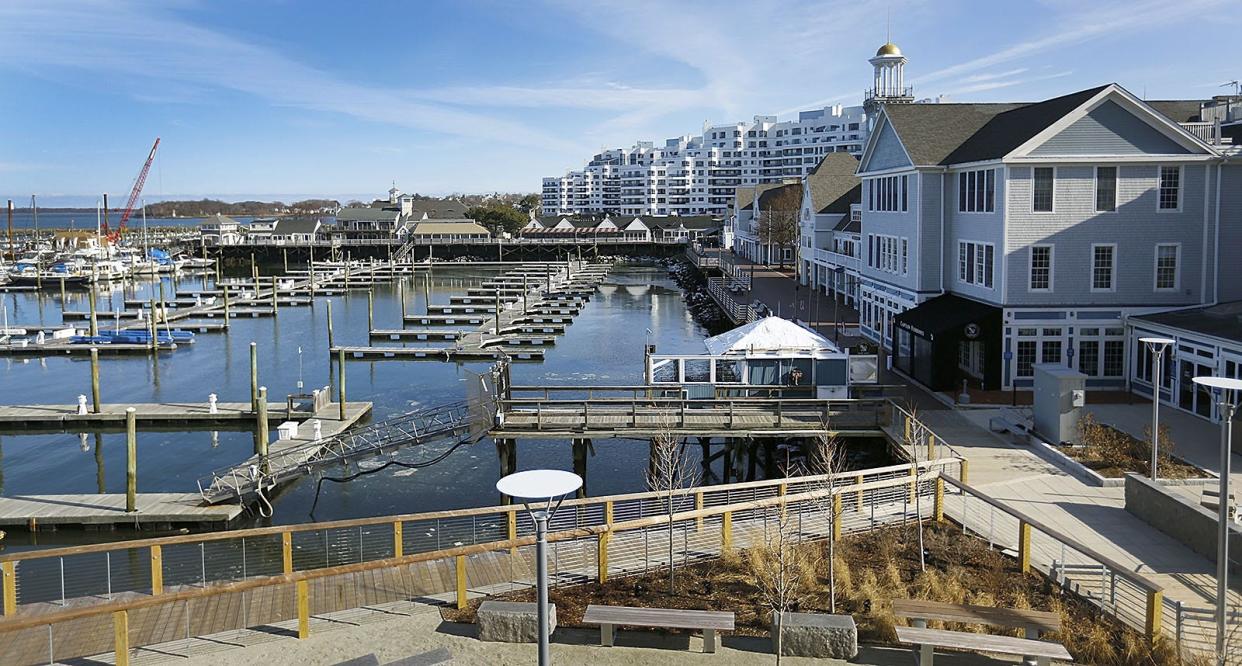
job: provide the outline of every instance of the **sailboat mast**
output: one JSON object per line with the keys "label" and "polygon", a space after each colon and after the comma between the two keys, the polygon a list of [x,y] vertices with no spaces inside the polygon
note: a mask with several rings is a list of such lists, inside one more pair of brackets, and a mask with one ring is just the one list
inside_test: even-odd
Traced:
{"label": "sailboat mast", "polygon": [[39,235],[38,212],[36,195],[31,194],[31,204],[33,215],[34,237],[37,242]]}

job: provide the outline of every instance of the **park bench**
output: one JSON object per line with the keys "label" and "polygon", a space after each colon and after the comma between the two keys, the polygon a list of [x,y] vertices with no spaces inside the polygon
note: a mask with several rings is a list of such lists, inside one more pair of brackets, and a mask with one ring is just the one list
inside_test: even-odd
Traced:
{"label": "park bench", "polygon": [[680,629],[696,629],[703,631],[704,653],[714,653],[716,648],[716,631],[730,631],[734,630],[735,616],[733,612],[630,607],[593,605],[588,606],[583,618],[583,624],[598,624],[601,628],[601,646],[612,646],[614,642],[614,629],[617,625]]}
{"label": "park bench", "polygon": [[[1051,659],[1071,661],[1072,657],[1062,645],[1046,641],[1036,640],[1042,633],[1060,630],[1061,624],[1060,615],[1052,612],[945,603],[908,599],[892,601],[893,614],[897,617],[909,620],[913,626],[896,628],[898,641],[920,646],[919,660],[920,666],[932,666],[934,648],[938,647],[1025,656],[1041,666],[1046,666]],[[928,621],[954,622],[964,624],[981,624],[998,627],[1025,629],[1026,638],[1019,638],[925,628]]]}

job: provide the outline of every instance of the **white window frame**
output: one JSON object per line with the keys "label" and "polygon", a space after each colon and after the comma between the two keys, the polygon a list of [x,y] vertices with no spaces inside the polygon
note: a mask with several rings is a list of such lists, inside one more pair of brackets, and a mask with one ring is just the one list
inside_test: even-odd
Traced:
{"label": "white window frame", "polygon": [[[1157,213],[1181,213],[1183,209],[1185,189],[1184,169],[1182,165],[1157,165],[1156,170],[1155,195],[1155,204]],[[1165,168],[1176,169],[1178,174],[1177,201],[1177,208],[1161,208],[1161,193],[1162,173]]]}
{"label": "white window frame", "polygon": [[[1117,213],[1119,206],[1120,172],[1120,168],[1115,165],[1096,165],[1093,171],[1094,176],[1093,199],[1093,209],[1095,213]],[[1101,168],[1110,168],[1114,170],[1114,188],[1113,195],[1112,210],[1102,210],[1098,209],[1099,179],[1098,175]],[[1055,207],[1055,183],[1054,185],[1054,209]]]}
{"label": "white window frame", "polygon": [[[957,212],[964,215],[985,214],[994,214],[996,209],[996,194],[998,177],[996,168],[964,170],[957,172]],[[990,172],[993,185],[992,192],[992,206],[989,211],[986,183]],[[975,195],[980,193],[983,197],[983,207],[975,206],[976,199]],[[973,190],[969,187],[972,176],[975,181],[975,186]],[[963,191],[966,196],[965,201],[966,205],[963,209]],[[973,205],[977,210],[969,210]]]}
{"label": "white window frame", "polygon": [[[959,270],[958,279],[960,283],[991,290],[995,289],[996,267],[995,243],[958,239],[958,264]],[[986,253],[988,248],[992,248],[992,272],[987,271]],[[973,260],[967,265],[967,248],[974,246]]]}
{"label": "white window frame", "polygon": [[[1118,247],[1116,243],[1095,243],[1090,246],[1089,279],[1088,284],[1092,293],[1111,293],[1116,291],[1117,283],[1118,253]],[[1095,275],[1096,248],[1107,247],[1111,248],[1110,286],[1107,288],[1096,288],[1094,279]]]}
{"label": "white window frame", "polygon": [[[1056,213],[1056,183],[1058,179],[1058,167],[1054,166],[1033,166],[1031,170],[1031,195],[1030,200],[1032,213],[1038,215],[1048,215]],[[1036,174],[1037,169],[1052,169],[1052,186],[1051,209],[1046,211],[1035,210]]]}
{"label": "white window frame", "polygon": [[[1037,293],[1051,293],[1055,291],[1054,273],[1055,259],[1055,245],[1051,244],[1037,244],[1030,246],[1028,253],[1028,292]],[[1037,288],[1033,286],[1034,254],[1035,248],[1048,248],[1048,286],[1044,288]]]}
{"label": "white window frame", "polygon": [[[1158,243],[1154,246],[1153,255],[1153,291],[1163,293],[1168,293],[1180,291],[1180,276],[1182,264],[1181,259],[1181,243]],[[1161,247],[1170,247],[1174,248],[1174,278],[1172,287],[1159,287],[1159,261],[1160,257],[1159,252]]]}

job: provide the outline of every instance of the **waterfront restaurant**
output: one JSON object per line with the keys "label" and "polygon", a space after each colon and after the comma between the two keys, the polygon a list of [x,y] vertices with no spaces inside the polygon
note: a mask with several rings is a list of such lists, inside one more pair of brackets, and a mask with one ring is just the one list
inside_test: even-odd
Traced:
{"label": "waterfront restaurant", "polygon": [[873,355],[854,355],[840,349],[831,341],[816,332],[780,317],[769,316],[705,340],[706,353],[697,355],[659,355],[647,350],[647,385],[678,385],[684,387],[691,398],[714,397],[720,390],[785,388],[805,388],[808,395],[820,398],[849,398],[851,385],[877,383],[877,357]]}

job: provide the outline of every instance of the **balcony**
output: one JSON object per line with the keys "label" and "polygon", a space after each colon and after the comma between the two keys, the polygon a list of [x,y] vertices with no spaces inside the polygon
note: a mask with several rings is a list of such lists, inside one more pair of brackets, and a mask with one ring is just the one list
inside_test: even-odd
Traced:
{"label": "balcony", "polygon": [[1185,122],[1179,124],[1183,129],[1192,134],[1205,143],[1216,145],[1231,144],[1231,138],[1221,136],[1219,125],[1214,122]]}
{"label": "balcony", "polygon": [[860,267],[860,258],[822,249],[814,249],[814,260],[818,263],[830,266],[838,266],[849,270],[858,271]]}

